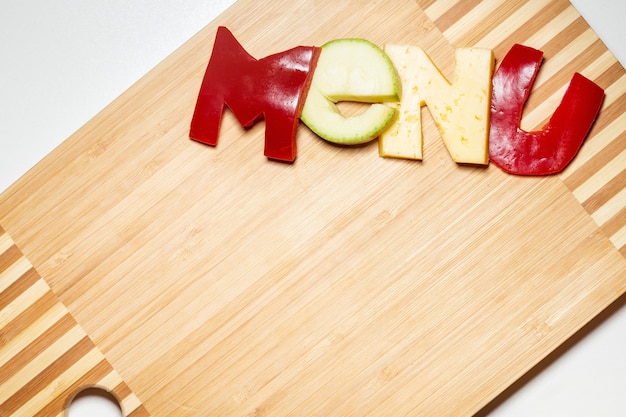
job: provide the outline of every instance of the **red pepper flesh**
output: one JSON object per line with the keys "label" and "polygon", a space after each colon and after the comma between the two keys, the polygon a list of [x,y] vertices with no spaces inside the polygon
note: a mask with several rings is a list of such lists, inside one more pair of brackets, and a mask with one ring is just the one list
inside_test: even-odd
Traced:
{"label": "red pepper flesh", "polygon": [[542,61],[543,52],[523,45],[515,44],[507,54],[492,79],[492,94],[490,122],[489,157],[492,162],[506,172],[519,175],[546,175],[560,172],[568,165],[578,152],[600,109],[604,96],[604,90],[596,84],[578,73],[574,74],[561,102],[544,128],[540,131],[526,132],[520,128],[522,112]]}
{"label": "red pepper flesh", "polygon": [[199,142],[216,146],[225,104],[229,107],[241,125],[248,127],[264,116],[266,124],[264,153],[268,158],[290,162],[294,161],[296,156],[296,130],[320,51],[320,47],[300,46],[258,60],[249,55],[226,27],[218,27],[213,50],[200,89],[190,128],[190,138]]}

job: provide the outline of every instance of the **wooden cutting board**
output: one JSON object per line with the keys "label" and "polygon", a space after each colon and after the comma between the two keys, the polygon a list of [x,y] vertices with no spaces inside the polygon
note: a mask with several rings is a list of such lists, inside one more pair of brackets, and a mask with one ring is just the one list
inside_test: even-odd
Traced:
{"label": "wooden cutting board", "polygon": [[[337,0],[260,2],[240,0],[101,112],[0,196],[0,416],[62,415],[66,403],[82,386],[97,385],[110,389],[121,401],[126,416],[329,416],[472,415],[626,291],[626,94],[626,72],[567,1],[410,1],[370,2]],[[263,122],[244,130],[227,111],[218,147],[208,147],[187,139],[190,118],[218,25],[227,25],[250,53],[258,58],[299,45],[318,45],[339,37],[364,37],[378,44],[401,43],[423,46],[448,77],[452,72],[454,47],[479,46],[492,48],[498,61],[515,42],[543,50],[546,58],[525,111],[524,128],[540,128],[557,105],[574,71],[579,71],[605,88],[606,98],[600,115],[576,160],[559,176],[529,178],[507,175],[495,167],[459,167],[451,161],[429,117],[425,121],[425,159],[421,162],[379,158],[375,143],[354,148],[337,147],[320,140],[301,125],[298,132],[298,159],[292,165],[268,161],[263,155]]]}

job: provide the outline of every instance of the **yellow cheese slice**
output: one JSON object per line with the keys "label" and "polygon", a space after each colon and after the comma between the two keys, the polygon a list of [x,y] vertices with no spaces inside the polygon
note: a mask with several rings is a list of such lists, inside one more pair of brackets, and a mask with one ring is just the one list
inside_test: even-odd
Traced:
{"label": "yellow cheese slice", "polygon": [[427,105],[430,113],[437,125],[445,145],[453,160],[458,163],[477,164],[484,165],[488,164],[488,147],[491,82],[494,60],[492,50],[483,48],[457,48],[455,54],[455,70],[452,84],[447,80],[422,48],[414,46],[398,45],[386,45],[384,49],[394,64],[401,80],[402,97],[398,107],[398,119],[379,137],[379,154],[384,157],[422,159],[423,139],[420,106]]}

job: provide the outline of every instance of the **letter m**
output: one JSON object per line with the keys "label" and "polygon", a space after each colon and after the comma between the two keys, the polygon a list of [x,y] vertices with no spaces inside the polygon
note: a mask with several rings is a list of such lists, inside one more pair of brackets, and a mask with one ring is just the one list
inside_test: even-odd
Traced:
{"label": "letter m", "polygon": [[190,127],[190,138],[199,142],[216,146],[225,104],[229,107],[241,125],[247,127],[264,117],[266,124],[264,153],[268,158],[292,162],[296,155],[296,132],[300,115],[320,50],[318,47],[301,46],[257,60],[245,51],[241,45],[226,27],[218,27],[213,50],[200,89]]}

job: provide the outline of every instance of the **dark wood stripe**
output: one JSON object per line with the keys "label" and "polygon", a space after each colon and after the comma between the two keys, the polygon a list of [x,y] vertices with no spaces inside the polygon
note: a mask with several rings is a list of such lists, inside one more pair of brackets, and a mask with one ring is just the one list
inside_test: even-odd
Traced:
{"label": "dark wood stripe", "polygon": [[435,3],[436,0],[416,0],[416,2],[418,5],[418,6],[424,10],[431,6],[431,5]]}
{"label": "dark wood stripe", "polygon": [[127,397],[133,393],[125,382],[121,382],[115,387],[111,390],[112,393],[118,400],[120,402]]}
{"label": "dark wood stripe", "polygon": [[0,340],[11,340],[17,335],[34,322],[52,307],[59,302],[55,295],[50,291],[48,291],[30,306],[2,328],[0,330]]}
{"label": "dark wood stripe", "polygon": [[0,273],[7,269],[23,256],[21,252],[14,243],[12,246],[7,249],[7,250],[0,254]]}
{"label": "dark wood stripe", "polygon": [[511,48],[515,44],[525,44],[527,39],[545,26],[550,24],[552,20],[570,6],[569,1],[555,1],[541,9],[519,28],[503,39],[496,45],[492,47],[496,59],[501,60]]}
{"label": "dark wood stripe", "polygon": [[624,114],[624,109],[626,105],[626,90],[617,98],[611,103],[607,105],[602,108],[598,117],[592,128],[590,133],[590,137],[600,132],[605,128],[616,120],[616,119]]}
{"label": "dark wood stripe", "polygon": [[76,322],[69,313],[60,320],[55,323],[38,337],[30,342],[27,346],[3,365],[0,369],[0,386],[8,380],[13,375],[29,363],[44,350],[75,326],[77,326]]}
{"label": "dark wood stripe", "polygon": [[626,225],[626,207],[622,207],[617,214],[612,217],[606,222],[600,227],[609,237],[612,236],[620,230]]}
{"label": "dark wood stripe", "polygon": [[[604,44],[598,39],[583,50],[580,50],[579,53],[564,66],[557,71],[560,72],[564,72],[569,84],[569,82],[574,73],[580,72],[597,60],[606,52]],[[555,78],[554,76],[543,84],[547,87],[555,91],[563,84],[555,84],[551,82]],[[554,55],[546,56],[546,61],[549,61]]]}
{"label": "dark wood stripe", "polygon": [[597,84],[605,90],[620,79],[624,74],[624,69],[619,61],[615,60],[614,64],[610,67],[594,80]]}
{"label": "dark wood stripe", "polygon": [[579,187],[607,163],[624,149],[626,140],[626,132],[624,132],[587,161],[575,170],[573,173],[563,180],[564,183],[572,192]]}
{"label": "dark wood stripe", "polygon": [[[126,383],[122,382],[115,387],[111,392],[117,397],[119,402],[122,403],[124,399],[130,396],[132,392]],[[139,405],[136,410],[129,413],[129,410],[122,409],[124,414],[128,417],[134,416],[137,417],[149,417],[150,415],[144,407],[143,405]]]}
{"label": "dark wood stripe", "polygon": [[131,413],[126,416],[128,417],[150,417],[150,415],[143,405],[141,405],[135,410]]}
{"label": "dark wood stripe", "polygon": [[623,190],[626,185],[626,167],[622,172],[612,179],[604,186],[593,194],[592,196],[582,203],[583,207],[591,214],[595,212],[617,194]]}
{"label": "dark wood stripe", "polygon": [[0,310],[2,310],[11,303],[29,288],[36,282],[42,279],[32,267],[25,272],[25,273],[2,292],[2,296],[0,299]]}
{"label": "dark wood stripe", "polygon": [[541,49],[544,53],[544,55],[547,59],[551,56],[555,55],[572,42],[576,38],[589,29],[589,27],[582,17],[578,17],[565,28],[541,47]]}
{"label": "dark wood stripe", "polygon": [[480,0],[462,0],[452,7],[441,16],[437,19],[434,22],[437,28],[442,32],[444,32],[452,26],[456,22],[468,13],[482,1]]}
{"label": "dark wood stripe", "polygon": [[[556,91],[570,83],[574,73],[584,68],[601,56],[604,52],[604,46],[600,41],[596,41],[593,45],[583,51],[563,67],[558,70],[555,74],[536,89],[532,91],[526,104],[525,113],[527,114],[531,112],[546,101]],[[549,120],[552,116],[552,113],[545,115],[543,119],[536,124],[533,129],[539,129],[546,125]],[[546,56],[545,61],[549,60],[551,56]],[[563,98],[559,97],[559,102]],[[556,103],[553,111],[558,104]]]}
{"label": "dark wood stripe", "polygon": [[2,404],[0,404],[0,416],[9,415],[13,414],[33,397],[66,371],[80,359],[95,347],[91,340],[86,336],[75,345],[68,350],[39,374],[34,376],[28,383],[23,386]]}
{"label": "dark wood stripe", "polygon": [[55,398],[48,402],[45,407],[40,410],[34,417],[40,417],[55,416],[69,406],[69,401],[74,397],[76,393],[83,389],[93,385],[95,381],[98,381],[104,377],[113,370],[112,366],[104,359],[103,359],[86,373],[64,390],[58,393]]}
{"label": "dark wood stripe", "polygon": [[473,47],[481,39],[496,29],[498,25],[502,23],[503,20],[517,11],[523,4],[523,2],[515,1],[509,1],[498,7],[497,7],[480,20],[476,25],[469,30],[458,39],[450,40],[448,41],[454,41],[454,47]]}

